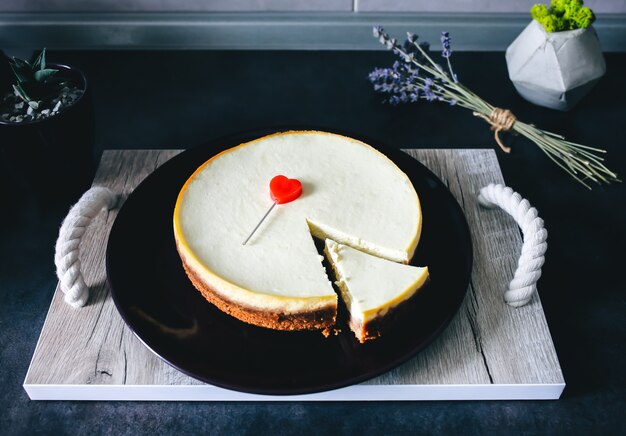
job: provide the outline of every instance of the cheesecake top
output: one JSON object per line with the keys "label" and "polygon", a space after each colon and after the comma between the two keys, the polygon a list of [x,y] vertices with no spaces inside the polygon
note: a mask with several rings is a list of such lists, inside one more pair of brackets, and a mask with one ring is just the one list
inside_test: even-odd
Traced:
{"label": "cheesecake top", "polygon": [[[205,279],[231,291],[236,301],[253,300],[253,306],[263,308],[266,300],[282,301],[297,299],[323,300],[336,297],[311,236],[328,237],[374,254],[402,262],[408,262],[416,247],[421,230],[421,211],[418,197],[408,177],[388,158],[373,148],[357,140],[334,134],[312,131],[294,131],[267,136],[227,150],[210,159],[194,172],[181,189],[174,211],[174,230],[179,252]],[[242,243],[272,204],[268,182],[279,173],[302,182],[302,195],[295,201],[277,205],[246,245]]]}

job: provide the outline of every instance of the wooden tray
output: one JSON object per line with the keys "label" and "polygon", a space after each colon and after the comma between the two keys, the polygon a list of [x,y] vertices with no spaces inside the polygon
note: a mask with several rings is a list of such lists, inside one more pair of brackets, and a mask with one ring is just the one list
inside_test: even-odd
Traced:
{"label": "wooden tray", "polygon": [[[115,307],[106,284],[104,261],[108,233],[116,215],[115,210],[97,217],[84,236],[81,254],[85,279],[92,288],[90,302],[83,309],[73,309],[63,301],[63,292],[57,287],[23,386],[32,400],[392,400],[533,399],[556,399],[562,394],[565,383],[539,298],[535,296],[529,305],[516,309],[503,303],[502,294],[514,272],[522,242],[521,235],[514,221],[502,211],[482,209],[475,198],[479,188],[491,182],[504,182],[494,150],[404,150],[428,167],[446,183],[464,210],[471,230],[474,247],[474,265],[470,287],[465,300],[454,320],[433,344],[410,361],[387,373],[357,385],[331,391],[299,396],[264,396],[231,391],[202,383],[175,370],[149,351],[125,325]],[[94,183],[128,195],[150,172],[181,151],[122,150],[104,152]]]}

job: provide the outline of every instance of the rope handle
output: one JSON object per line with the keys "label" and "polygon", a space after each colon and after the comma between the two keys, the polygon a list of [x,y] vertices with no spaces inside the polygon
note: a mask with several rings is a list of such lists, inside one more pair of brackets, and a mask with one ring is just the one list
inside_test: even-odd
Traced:
{"label": "rope handle", "polygon": [[[478,196],[479,203],[485,207],[498,206],[514,218],[523,231],[524,241],[520,258],[513,278],[504,294],[504,300],[513,307],[519,307],[528,303],[537,289],[536,284],[541,275],[541,268],[544,264],[547,247],[547,232],[542,219],[538,217],[538,212],[528,201],[510,188],[500,184],[491,184],[482,188]],[[93,187],[85,193],[71,209],[61,226],[55,248],[55,260],[56,272],[61,284],[61,289],[65,294],[65,301],[73,307],[83,307],[89,299],[89,288],[86,284],[82,275],[79,254],[81,240],[87,228],[95,217],[104,209],[111,210],[118,206],[120,197],[105,187]]]}
{"label": "rope handle", "polygon": [[87,302],[89,297],[89,288],[86,284],[82,275],[79,254],[81,240],[87,228],[95,217],[104,209],[109,210],[114,209],[119,203],[120,197],[107,188],[101,187],[93,187],[83,194],[79,200],[70,210],[61,226],[55,248],[55,258],[56,274],[60,281],[61,289],[64,293],[66,302],[76,308],[84,306]]}
{"label": "rope handle", "polygon": [[538,217],[537,209],[531,206],[528,200],[522,198],[520,194],[501,184],[490,184],[480,189],[478,200],[482,206],[490,208],[498,206],[513,217],[523,232],[523,243],[518,265],[513,278],[504,294],[504,301],[512,307],[521,307],[529,302],[537,290],[536,284],[541,275],[541,269],[545,261],[545,255],[547,248],[547,231],[544,226],[544,221]]}

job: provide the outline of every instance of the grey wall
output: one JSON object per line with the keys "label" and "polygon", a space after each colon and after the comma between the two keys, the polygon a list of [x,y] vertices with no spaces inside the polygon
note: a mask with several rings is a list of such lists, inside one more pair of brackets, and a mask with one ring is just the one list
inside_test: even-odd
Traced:
{"label": "grey wall", "polygon": [[354,6],[353,0],[0,0],[0,11],[13,12],[91,12],[99,11],[110,12],[238,12],[311,11],[344,11],[352,11]]}
{"label": "grey wall", "polygon": [[[523,12],[528,12],[532,5],[539,3],[549,4],[551,0],[355,0],[355,10],[363,12],[371,11],[382,12],[399,11],[406,12]],[[626,0],[586,0],[584,3],[598,13],[626,13]]]}
{"label": "grey wall", "polygon": [[[530,21],[529,8],[536,0],[245,0],[0,0],[0,47],[4,49],[30,49],[45,46],[52,49],[210,49],[315,50],[369,50],[382,49],[372,36],[372,25],[382,25],[393,35],[399,37],[409,29],[418,29],[421,36],[430,41],[438,41],[441,30],[449,31],[455,37],[455,50],[503,51]],[[594,25],[604,51],[626,51],[626,0],[587,0],[600,17]]]}
{"label": "grey wall", "polygon": [[[225,12],[240,11],[244,12],[281,11],[330,11],[385,12],[443,12],[447,13],[480,12],[528,12],[531,6],[542,0],[0,0],[0,12],[53,12],[96,11],[117,12],[121,11],[162,12],[180,11],[185,12],[199,11],[212,12]],[[584,3],[598,13],[626,13],[626,0],[588,0]],[[543,1],[549,4],[549,0]]]}

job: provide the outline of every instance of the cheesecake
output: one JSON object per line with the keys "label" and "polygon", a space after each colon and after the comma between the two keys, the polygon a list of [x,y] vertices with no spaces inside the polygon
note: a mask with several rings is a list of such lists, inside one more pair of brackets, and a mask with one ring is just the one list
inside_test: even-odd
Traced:
{"label": "cheesecake", "polygon": [[[221,152],[204,163],[186,181],[177,198],[173,219],[176,246],[189,279],[207,300],[223,311],[247,323],[279,330],[321,330],[327,332],[334,328],[337,311],[337,295],[322,264],[323,257],[318,253],[313,238],[328,239],[370,255],[398,263],[409,263],[418,243],[422,226],[420,203],[416,192],[408,177],[386,156],[363,142],[340,135],[315,131],[289,131],[263,137]],[[245,246],[244,241],[273,202],[269,192],[269,181],[278,174],[297,179],[302,183],[302,195],[291,203],[277,204]]]}
{"label": "cheesecake", "polygon": [[359,342],[363,343],[367,340],[376,338],[380,336],[385,324],[384,320],[393,312],[414,297],[427,281],[429,276],[428,268],[401,264],[371,255],[328,239],[325,242],[325,253],[335,273],[336,283],[342,299],[346,306],[349,316],[349,325]]}

